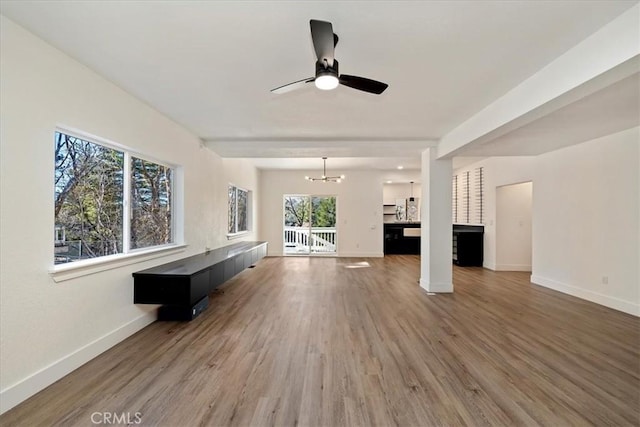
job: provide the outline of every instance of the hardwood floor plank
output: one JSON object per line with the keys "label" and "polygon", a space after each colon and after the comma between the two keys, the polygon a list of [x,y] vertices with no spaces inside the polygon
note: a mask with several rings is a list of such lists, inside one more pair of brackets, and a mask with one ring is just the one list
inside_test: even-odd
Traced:
{"label": "hardwood floor plank", "polygon": [[141,414],[142,426],[299,426],[562,425],[593,425],[640,426],[640,319],[529,283],[529,274],[454,267],[455,293],[430,296],[418,287],[419,256],[390,256],[378,259],[338,258],[265,258],[253,269],[243,271],[211,295],[210,307],[193,322],[155,322],[0,417],[0,426],[64,425],[90,425],[93,412]]}

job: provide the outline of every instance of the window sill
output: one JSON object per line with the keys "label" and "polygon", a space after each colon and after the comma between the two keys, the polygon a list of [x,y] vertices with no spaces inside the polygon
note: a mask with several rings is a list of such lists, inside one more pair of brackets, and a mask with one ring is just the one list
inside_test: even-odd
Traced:
{"label": "window sill", "polygon": [[241,232],[229,234],[227,234],[227,239],[230,240],[242,237],[247,235],[251,232],[249,231],[245,231]]}
{"label": "window sill", "polygon": [[120,254],[102,257],[53,266],[49,272],[51,276],[56,283],[65,281],[133,264],[147,261],[153,259],[178,253],[184,251],[187,246],[186,244],[173,244],[175,245],[166,246],[124,254]]}

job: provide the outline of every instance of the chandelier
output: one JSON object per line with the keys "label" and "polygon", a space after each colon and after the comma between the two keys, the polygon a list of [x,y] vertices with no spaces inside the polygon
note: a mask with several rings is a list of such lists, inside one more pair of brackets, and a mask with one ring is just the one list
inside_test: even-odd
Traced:
{"label": "chandelier", "polygon": [[327,176],[326,169],[326,163],[327,157],[322,157],[324,165],[323,168],[323,173],[322,177],[316,178],[305,176],[305,179],[312,182],[316,181],[329,182],[333,182],[340,183],[344,178],[345,180],[345,175],[335,176]]}

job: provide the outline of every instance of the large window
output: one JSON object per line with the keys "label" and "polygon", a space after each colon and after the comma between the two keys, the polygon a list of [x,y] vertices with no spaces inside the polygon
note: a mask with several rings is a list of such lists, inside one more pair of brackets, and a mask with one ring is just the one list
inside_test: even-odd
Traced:
{"label": "large window", "polygon": [[249,191],[229,184],[228,191],[228,235],[234,235],[240,233],[244,233],[249,231]]}
{"label": "large window", "polygon": [[337,200],[336,196],[304,195],[285,195],[283,215],[284,225],[284,234],[283,239],[285,255],[300,255],[336,253],[337,234],[336,205]]}
{"label": "large window", "polygon": [[131,157],[131,224],[130,247],[134,249],[167,244],[172,242],[172,228],[171,224],[172,216],[172,168],[137,158]]}
{"label": "large window", "polygon": [[131,252],[132,250],[173,243],[172,187],[173,168],[139,158],[124,150],[111,147],[61,132],[55,132],[55,186],[54,190],[55,204],[54,260],[56,264]]}

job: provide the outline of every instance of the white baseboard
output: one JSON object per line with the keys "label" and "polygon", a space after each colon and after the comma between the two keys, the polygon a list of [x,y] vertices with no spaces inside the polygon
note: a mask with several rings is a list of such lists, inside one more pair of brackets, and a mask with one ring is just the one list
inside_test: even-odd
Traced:
{"label": "white baseboard", "polygon": [[635,303],[588,290],[540,276],[531,275],[530,279],[532,283],[542,286],[567,294],[596,303],[616,310],[640,317],[640,304]]}
{"label": "white baseboard", "polygon": [[492,270],[499,271],[513,271],[530,272],[533,270],[532,269],[531,265],[508,264],[507,264],[496,264]]}
{"label": "white baseboard", "polygon": [[421,278],[419,281],[420,287],[428,292],[439,293],[453,293],[454,291],[452,283],[430,283],[425,280]]}
{"label": "white baseboard", "polygon": [[154,309],[101,337],[29,376],[23,380],[0,391],[0,415],[57,381],[97,356],[148,325],[157,319],[157,314]]}
{"label": "white baseboard", "polygon": [[494,271],[517,271],[532,272],[532,265],[506,264],[497,264],[490,262],[492,263],[484,263],[482,267]]}

